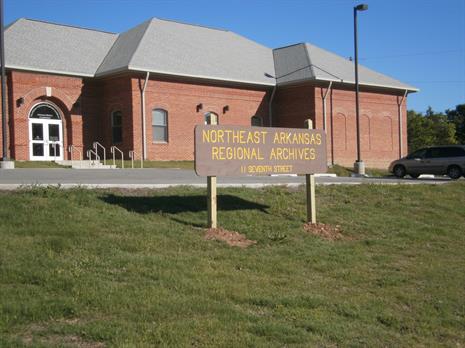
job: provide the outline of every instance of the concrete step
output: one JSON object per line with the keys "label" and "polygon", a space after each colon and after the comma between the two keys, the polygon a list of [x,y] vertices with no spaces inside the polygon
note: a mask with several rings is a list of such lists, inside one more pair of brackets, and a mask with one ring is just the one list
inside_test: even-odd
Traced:
{"label": "concrete step", "polygon": [[56,161],[57,164],[65,166],[69,166],[73,168],[74,169],[114,169],[117,167],[114,165],[105,165],[99,161],[93,160],[81,160],[83,161],[75,160],[74,161],[68,160],[64,160],[60,161]]}

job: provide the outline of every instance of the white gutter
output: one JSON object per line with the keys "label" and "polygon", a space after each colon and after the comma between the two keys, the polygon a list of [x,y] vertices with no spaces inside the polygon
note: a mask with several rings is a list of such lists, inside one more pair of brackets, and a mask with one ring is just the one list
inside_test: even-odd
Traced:
{"label": "white gutter", "polygon": [[273,88],[272,94],[271,94],[269,102],[269,127],[272,127],[272,104],[276,90],[277,87],[276,84]]}
{"label": "white gutter", "polygon": [[141,93],[141,98],[142,118],[142,151],[143,159],[145,160],[147,159],[146,138],[146,117],[145,96],[145,92],[148,81],[150,74],[151,73],[147,71],[145,80]]}
{"label": "white gutter", "polygon": [[398,130],[399,128],[399,158],[401,158],[403,153],[403,140],[402,142],[403,136],[403,130],[402,111],[402,105],[408,93],[408,90],[406,89],[402,98],[399,103],[398,99],[399,100],[397,97],[398,105],[398,111],[399,125]]}

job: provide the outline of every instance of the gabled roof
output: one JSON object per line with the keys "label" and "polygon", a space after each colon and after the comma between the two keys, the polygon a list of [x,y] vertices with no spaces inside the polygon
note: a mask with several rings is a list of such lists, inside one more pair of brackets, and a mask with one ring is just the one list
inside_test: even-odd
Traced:
{"label": "gabled roof", "polygon": [[121,35],[98,70],[96,75],[101,76],[113,71],[129,70],[142,71],[147,71],[164,74],[257,84],[274,85],[274,81],[266,77],[265,73],[274,73],[274,65],[272,53],[270,49],[229,31],[198,26],[154,18]]}
{"label": "gabled roof", "polygon": [[[121,34],[117,34],[27,19],[20,19],[8,26],[5,31],[6,68],[81,76],[98,77],[126,71],[138,71],[169,75],[270,86],[299,83],[303,81],[335,81],[354,84],[354,70],[353,63],[335,54],[309,44],[300,44],[279,48],[273,50],[229,31],[153,18]],[[359,65],[360,85],[366,85],[415,91],[418,89]]]}
{"label": "gabled roof", "polygon": [[94,76],[95,72],[105,56],[116,40],[117,34],[55,24],[22,18],[8,26],[5,31],[5,55],[6,67],[27,70],[82,76]]}
{"label": "gabled roof", "polygon": [[[354,62],[346,59],[336,54],[307,43],[302,43],[275,49],[273,51],[275,63],[275,71],[278,85],[292,84],[300,82],[313,80],[318,81],[331,81],[351,84],[355,84],[354,69]],[[414,87],[382,74],[365,67],[359,64],[359,84],[367,86],[371,86],[418,91],[418,89]]]}

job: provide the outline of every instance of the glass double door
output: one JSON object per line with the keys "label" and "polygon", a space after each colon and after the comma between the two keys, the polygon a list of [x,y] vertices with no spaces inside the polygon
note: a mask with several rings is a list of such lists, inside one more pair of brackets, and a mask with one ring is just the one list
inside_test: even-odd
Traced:
{"label": "glass double door", "polygon": [[30,159],[33,160],[43,161],[62,160],[63,158],[62,122],[61,120],[39,119],[30,119],[29,135],[30,145]]}

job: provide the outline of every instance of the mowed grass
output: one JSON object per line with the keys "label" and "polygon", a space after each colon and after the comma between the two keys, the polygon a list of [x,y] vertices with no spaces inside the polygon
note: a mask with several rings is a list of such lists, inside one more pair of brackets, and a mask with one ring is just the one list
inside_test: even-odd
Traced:
{"label": "mowed grass", "polygon": [[446,185],[378,186],[373,185],[317,187],[319,221],[340,226],[346,239],[338,241],[328,241],[304,232],[305,200],[303,189],[269,188],[259,189],[218,189],[219,221],[221,226],[244,234],[259,243],[246,249],[232,248],[221,242],[203,240],[206,211],[205,190],[185,187],[152,191],[106,191],[45,189],[37,188],[0,193],[0,347],[82,346],[87,347],[184,347],[264,347],[361,346],[382,347],[442,346],[459,347],[465,346],[465,184],[459,182]]}
{"label": "mowed grass", "polygon": [[58,164],[53,161],[15,161],[15,168],[24,168],[28,169],[32,168],[36,168],[40,169],[45,168],[70,168],[70,166],[63,166]]}
{"label": "mowed grass", "polygon": [[[194,161],[143,161],[143,168],[160,168],[181,169],[194,169]],[[133,164],[135,168],[141,168],[141,160],[134,160],[132,163],[131,160],[124,160],[124,168],[131,168]],[[122,164],[121,160],[115,160],[115,164],[117,168],[121,168]],[[113,159],[107,159],[107,164],[113,164]]]}
{"label": "mowed grass", "polygon": [[[349,177],[354,173],[354,169],[352,168],[344,167],[336,164],[328,168],[328,173],[333,173],[340,177]],[[382,177],[391,175],[393,174],[389,173],[387,169],[368,168],[367,167],[365,171],[368,176],[373,177]]]}

